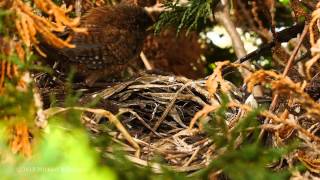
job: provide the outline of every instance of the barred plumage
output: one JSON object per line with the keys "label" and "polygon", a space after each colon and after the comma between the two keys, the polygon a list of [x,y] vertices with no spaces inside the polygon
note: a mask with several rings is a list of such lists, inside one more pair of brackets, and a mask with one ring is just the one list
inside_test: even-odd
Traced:
{"label": "barred plumage", "polygon": [[85,77],[86,84],[91,85],[97,80],[105,77],[106,76],[112,76],[119,73],[126,67],[129,62],[137,57],[141,51],[144,39],[146,35],[146,30],[152,23],[152,21],[145,10],[142,8],[137,6],[124,4],[120,4],[115,6],[105,6],[91,9],[88,13],[83,16],[81,20],[81,27],[85,27],[89,30],[87,34],[81,33],[72,34],[73,38],[71,42],[77,46],[74,48],[65,48],[59,49],[51,47],[47,45],[42,46],[44,50],[48,55],[49,59],[56,61],[64,62],[76,67],[77,73],[81,76]]}

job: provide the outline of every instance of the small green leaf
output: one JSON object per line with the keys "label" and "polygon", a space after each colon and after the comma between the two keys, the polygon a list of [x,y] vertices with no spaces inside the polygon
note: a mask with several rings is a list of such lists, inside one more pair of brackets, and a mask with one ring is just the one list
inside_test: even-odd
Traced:
{"label": "small green leaf", "polygon": [[290,2],[290,0],[279,0],[279,2],[285,5],[288,5]]}

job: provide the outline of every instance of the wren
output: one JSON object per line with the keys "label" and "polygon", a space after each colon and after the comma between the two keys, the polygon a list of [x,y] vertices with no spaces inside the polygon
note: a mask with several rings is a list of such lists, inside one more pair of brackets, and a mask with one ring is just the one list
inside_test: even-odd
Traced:
{"label": "wren", "polygon": [[84,27],[87,28],[87,33],[65,32],[62,36],[72,36],[71,43],[75,45],[75,48],[56,48],[45,43],[42,43],[40,47],[47,54],[46,58],[64,65],[62,66],[74,67],[78,76],[84,78],[86,85],[91,86],[98,80],[105,79],[109,79],[118,75],[124,70],[131,61],[137,58],[141,51],[143,46],[143,42],[147,34],[147,29],[152,25],[153,21],[145,10],[141,7],[130,4],[121,3],[114,6],[106,6],[93,8],[86,13],[80,20],[80,27]]}

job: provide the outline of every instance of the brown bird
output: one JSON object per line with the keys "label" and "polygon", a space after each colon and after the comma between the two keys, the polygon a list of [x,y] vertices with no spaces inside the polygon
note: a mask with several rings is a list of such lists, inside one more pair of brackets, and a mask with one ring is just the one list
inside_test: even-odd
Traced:
{"label": "brown bird", "polygon": [[[42,50],[47,54],[47,58],[54,61],[62,63],[67,65],[67,67],[75,67],[77,76],[78,75],[85,78],[85,83],[91,87],[98,79],[110,79],[120,74],[125,68],[131,60],[135,59],[141,52],[144,40],[147,34],[147,28],[152,25],[152,20],[145,10],[141,7],[129,4],[122,3],[114,6],[107,6],[94,8],[90,10],[81,18],[80,27],[84,27],[88,30],[86,34],[82,33],[77,33],[71,34],[73,38],[71,42],[77,46],[74,48],[63,48],[61,49],[55,48],[47,44],[41,44]],[[71,32],[65,32],[63,36],[70,35]]]}

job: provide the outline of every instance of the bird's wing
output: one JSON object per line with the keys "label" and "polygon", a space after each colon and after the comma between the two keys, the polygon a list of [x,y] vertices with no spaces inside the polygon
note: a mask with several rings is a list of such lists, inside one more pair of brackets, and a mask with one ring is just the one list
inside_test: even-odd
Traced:
{"label": "bird's wing", "polygon": [[73,62],[78,63],[86,64],[87,67],[91,69],[101,69],[106,66],[118,64],[126,64],[130,60],[136,56],[139,52],[142,46],[136,34],[126,29],[120,29],[114,26],[96,27],[92,25],[88,27],[88,34],[76,34],[72,42],[77,46],[74,48],[66,48],[62,49],[64,55],[68,57],[69,60]]}
{"label": "bird's wing", "polygon": [[127,62],[138,55],[142,49],[143,39],[142,35],[143,36],[142,32],[130,31],[130,29],[119,29],[115,28],[113,29],[105,29],[104,33],[105,37],[109,37],[111,38],[106,40],[105,48],[109,53],[104,55],[115,57],[111,60],[115,60],[115,61],[111,63],[119,64],[123,64]]}

